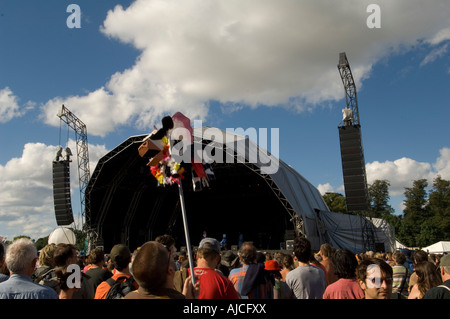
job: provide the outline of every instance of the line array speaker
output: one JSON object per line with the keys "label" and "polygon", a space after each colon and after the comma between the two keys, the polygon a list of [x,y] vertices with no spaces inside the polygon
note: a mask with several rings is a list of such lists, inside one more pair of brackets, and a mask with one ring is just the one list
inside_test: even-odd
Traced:
{"label": "line array speaker", "polygon": [[69,163],[71,162],[64,160],[66,161],[53,161],[53,184],[54,204],[56,220],[58,226],[62,226],[69,225],[74,221],[71,203],[70,184],[70,170]]}
{"label": "line array speaker", "polygon": [[350,126],[340,126],[339,131],[342,165],[347,207],[348,211],[368,211],[369,207],[369,200],[366,177],[365,167],[365,163],[362,145],[361,131],[359,125],[352,125]]}

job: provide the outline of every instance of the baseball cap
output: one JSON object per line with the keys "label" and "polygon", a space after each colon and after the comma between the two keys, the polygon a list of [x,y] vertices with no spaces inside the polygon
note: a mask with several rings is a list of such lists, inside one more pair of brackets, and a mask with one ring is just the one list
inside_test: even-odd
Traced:
{"label": "baseball cap", "polygon": [[204,248],[213,250],[220,254],[220,244],[216,239],[208,237],[202,239],[199,245],[198,249]]}
{"label": "baseball cap", "polygon": [[128,260],[131,256],[131,253],[128,247],[122,244],[118,244],[112,247],[110,254],[110,257],[112,261],[113,262],[120,261],[124,261]]}

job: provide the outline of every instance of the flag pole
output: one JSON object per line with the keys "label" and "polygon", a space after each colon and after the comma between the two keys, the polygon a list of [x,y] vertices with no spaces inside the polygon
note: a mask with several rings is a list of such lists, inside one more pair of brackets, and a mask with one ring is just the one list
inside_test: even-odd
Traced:
{"label": "flag pole", "polygon": [[179,183],[176,184],[178,184],[179,194],[181,206],[183,220],[185,235],[187,250],[188,254],[191,277],[193,285],[195,286],[195,285],[194,262],[192,250],[189,233],[186,211],[185,205],[184,196],[181,180],[181,178],[179,178]]}

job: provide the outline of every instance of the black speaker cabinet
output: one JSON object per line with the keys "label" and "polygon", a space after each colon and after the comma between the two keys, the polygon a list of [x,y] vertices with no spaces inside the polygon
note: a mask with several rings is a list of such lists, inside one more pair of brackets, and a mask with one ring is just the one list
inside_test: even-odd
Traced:
{"label": "black speaker cabinet", "polygon": [[362,145],[360,125],[351,125],[349,126],[339,126],[339,132],[343,175],[347,208],[350,211],[368,211],[369,207],[369,200],[366,177],[364,155]]}
{"label": "black speaker cabinet", "polygon": [[74,221],[71,203],[70,184],[70,172],[69,161],[53,161],[53,185],[54,203],[56,220],[58,226],[62,226],[69,225]]}

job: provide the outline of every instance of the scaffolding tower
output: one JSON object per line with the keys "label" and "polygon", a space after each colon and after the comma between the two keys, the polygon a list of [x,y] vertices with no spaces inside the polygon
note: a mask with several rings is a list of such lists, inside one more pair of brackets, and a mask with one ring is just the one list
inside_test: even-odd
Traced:
{"label": "scaffolding tower", "polygon": [[87,128],[85,124],[67,108],[63,104],[57,116],[71,128],[75,133],[77,161],[79,181],[80,197],[81,205],[82,225],[88,236],[88,247],[93,241],[93,234],[90,221],[90,204],[85,195],[87,186],[90,178],[89,155],[88,151]]}
{"label": "scaffolding tower", "polygon": [[347,209],[365,216],[368,218],[363,218],[362,234],[364,245],[366,250],[373,250],[375,243],[375,236],[370,211],[370,200],[368,190],[365,166],[364,152],[362,143],[361,126],[359,113],[356,87],[349,63],[345,52],[339,54],[338,68],[342,81],[345,90],[346,106],[342,111],[343,115],[343,124],[338,127],[339,131],[342,165]]}

